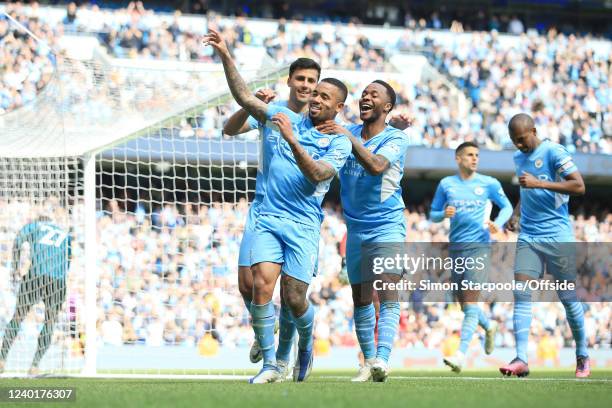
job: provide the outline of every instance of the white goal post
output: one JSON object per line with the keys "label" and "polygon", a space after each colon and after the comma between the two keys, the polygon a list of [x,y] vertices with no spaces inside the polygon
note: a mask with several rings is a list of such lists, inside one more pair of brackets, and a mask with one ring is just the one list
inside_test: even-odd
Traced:
{"label": "white goal post", "polygon": [[[237,247],[254,185],[259,151],[257,132],[231,138],[221,136],[222,121],[237,108],[230,96],[220,64],[204,64],[189,72],[180,63],[148,68],[116,65],[105,59],[83,61],[57,55],[53,76],[32,102],[0,116],[0,336],[5,337],[17,304],[20,285],[28,276],[30,247],[25,245],[17,270],[13,270],[13,243],[21,227],[46,215],[72,236],[72,260],[66,278],[66,294],[53,330],[52,341],[39,366],[40,373],[60,375],[119,375],[244,374],[244,369],[236,369],[232,362],[238,347],[244,361],[253,335],[236,284]],[[46,319],[43,288],[29,286],[30,311],[20,324],[6,359],[3,375],[26,375],[37,348],[37,336]],[[254,88],[275,86],[288,70],[285,66],[267,72],[241,71]]]}

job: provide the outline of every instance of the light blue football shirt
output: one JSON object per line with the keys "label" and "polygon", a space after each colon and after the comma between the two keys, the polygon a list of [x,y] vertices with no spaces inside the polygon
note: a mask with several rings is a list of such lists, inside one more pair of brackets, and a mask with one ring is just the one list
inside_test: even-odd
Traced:
{"label": "light blue football shirt", "polygon": [[456,213],[450,220],[450,235],[449,240],[452,244],[456,242],[465,243],[490,243],[490,233],[486,223],[489,219],[492,207],[491,201],[501,208],[495,223],[501,229],[512,215],[512,206],[505,194],[499,181],[492,177],[477,173],[468,180],[464,180],[458,175],[449,176],[442,179],[437,188],[431,206],[430,218],[437,223],[444,218],[444,210],[447,205],[456,207]]}
{"label": "light blue football shirt", "polygon": [[[534,237],[562,237],[573,238],[574,234],[569,218],[569,211],[568,207],[569,195],[554,192],[544,189],[528,189],[520,187],[521,211],[520,225],[521,233]],[[578,170],[569,153],[562,145],[544,139],[535,150],[529,153],[515,152],[514,159],[517,176],[521,176],[524,172],[530,173],[541,180],[553,181],[560,181],[568,175]]]}
{"label": "light blue football shirt", "polygon": [[[250,130],[258,129],[260,133],[260,140],[258,164],[256,178],[256,182],[255,193],[252,205],[257,206],[261,205],[266,191],[266,181],[269,166],[275,151],[278,139],[280,135],[275,125],[270,125],[259,123],[254,117],[248,116],[247,123]],[[280,101],[278,102],[272,102],[269,106],[287,107],[287,101]]]}
{"label": "light blue football shirt", "polygon": [[349,156],[346,163],[340,171],[341,197],[345,220],[351,229],[361,230],[381,228],[395,225],[401,227],[405,225],[403,211],[405,207],[402,196],[402,190],[400,183],[403,176],[404,163],[409,141],[405,134],[398,129],[388,126],[380,133],[366,141],[361,139],[363,124],[349,125],[346,127],[355,137],[363,141],[365,147],[373,153],[384,156],[390,162],[390,167],[380,175],[369,175],[353,154]]}
{"label": "light blue football shirt", "polygon": [[[260,215],[271,215],[290,219],[301,223],[319,228],[323,218],[323,213],[321,207],[322,200],[329,188],[332,178],[318,183],[311,182],[302,172],[298,166],[290,146],[280,135],[277,140],[276,150],[269,165],[266,186],[266,192],[260,210]],[[338,172],[345,163],[351,151],[351,143],[345,135],[329,135],[321,133],[316,129],[308,116],[304,114],[298,114],[285,107],[277,106],[269,106],[267,114],[269,119],[274,115],[281,112],[287,115],[292,122],[294,134],[302,146],[314,159],[327,162]],[[276,129],[276,125],[269,120],[265,126]]]}

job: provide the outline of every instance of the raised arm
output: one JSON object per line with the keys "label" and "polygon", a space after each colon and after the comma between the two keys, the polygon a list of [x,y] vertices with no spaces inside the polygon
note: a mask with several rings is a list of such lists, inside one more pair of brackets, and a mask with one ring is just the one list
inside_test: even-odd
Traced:
{"label": "raised arm", "polygon": [[208,34],[203,37],[203,41],[204,45],[210,45],[217,53],[220,57],[222,62],[227,82],[233,97],[242,108],[260,122],[264,123],[267,119],[267,105],[252,94],[243,78],[240,75],[226,45],[225,41],[219,32],[210,28]]}
{"label": "raised arm", "polygon": [[[233,136],[247,132],[256,128],[253,123],[250,123],[249,119],[250,115],[246,110],[240,109],[231,116],[224,125],[223,134],[229,136]],[[267,104],[273,100],[276,96],[273,90],[269,89],[260,89],[255,94],[256,97]]]}

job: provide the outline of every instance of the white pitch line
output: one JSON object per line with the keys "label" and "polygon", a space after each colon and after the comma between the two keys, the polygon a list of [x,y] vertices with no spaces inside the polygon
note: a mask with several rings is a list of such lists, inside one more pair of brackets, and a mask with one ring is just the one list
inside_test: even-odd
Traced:
{"label": "white pitch line", "polygon": [[[497,377],[499,378],[491,377],[464,377],[466,376],[458,377],[442,376],[438,377],[434,376],[396,376],[390,375],[388,379],[413,380],[451,380],[474,381],[515,381],[519,382],[524,381],[547,381],[570,382],[595,382],[612,383],[612,379],[594,379],[588,378],[584,379],[570,378],[517,378]],[[316,376],[316,378],[327,379],[350,379],[350,376]]]}

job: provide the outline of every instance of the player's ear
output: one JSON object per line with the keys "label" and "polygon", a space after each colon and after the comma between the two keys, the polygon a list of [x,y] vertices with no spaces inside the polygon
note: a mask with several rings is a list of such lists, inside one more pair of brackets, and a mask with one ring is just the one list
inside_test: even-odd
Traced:
{"label": "player's ear", "polygon": [[384,112],[388,114],[392,109],[393,107],[391,103],[389,102],[387,103],[386,103],[384,108]]}
{"label": "player's ear", "polygon": [[341,112],[343,109],[345,105],[345,103],[343,102],[337,102],[336,109],[335,109],[337,113]]}

